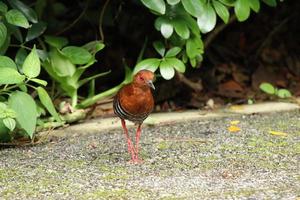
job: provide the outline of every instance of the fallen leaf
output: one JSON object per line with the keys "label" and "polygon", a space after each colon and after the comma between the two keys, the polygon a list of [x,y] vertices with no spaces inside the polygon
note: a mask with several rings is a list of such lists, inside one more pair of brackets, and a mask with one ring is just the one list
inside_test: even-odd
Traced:
{"label": "fallen leaf", "polygon": [[235,121],[231,121],[230,124],[232,125],[236,125],[240,123],[240,121],[238,120],[233,120]]}
{"label": "fallen leaf", "polygon": [[231,132],[239,132],[241,129],[239,127],[232,125],[228,127],[228,131]]}
{"label": "fallen leaf", "polygon": [[219,85],[218,87],[218,91],[217,93],[222,96],[233,98],[239,98],[244,96],[244,90],[242,86],[240,84],[233,80],[230,80],[226,82]]}
{"label": "fallen leaf", "polygon": [[276,131],[269,131],[270,134],[278,136],[283,136],[284,137],[288,136],[288,134],[284,132]]}
{"label": "fallen leaf", "polygon": [[233,174],[228,171],[225,171],[221,173],[221,175],[224,179],[228,179],[233,178]]}
{"label": "fallen leaf", "polygon": [[239,111],[240,110],[244,110],[244,106],[242,105],[233,105],[235,106],[230,106],[230,109],[236,111],[236,110]]}

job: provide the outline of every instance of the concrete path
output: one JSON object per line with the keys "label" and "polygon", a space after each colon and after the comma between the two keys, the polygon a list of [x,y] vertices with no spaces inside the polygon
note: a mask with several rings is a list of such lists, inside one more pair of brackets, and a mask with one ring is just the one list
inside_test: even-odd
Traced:
{"label": "concrete path", "polygon": [[[145,163],[138,165],[129,164],[126,143],[121,128],[111,130],[107,129],[95,131],[90,134],[81,134],[86,131],[83,124],[77,132],[71,129],[66,129],[68,137],[49,136],[49,142],[31,147],[10,148],[0,149],[0,199],[162,199],[166,200],[183,199],[300,199],[300,114],[298,110],[271,114],[232,115],[228,117],[195,119],[161,125],[144,126],[140,154]],[[129,129],[133,133],[135,129]]]}

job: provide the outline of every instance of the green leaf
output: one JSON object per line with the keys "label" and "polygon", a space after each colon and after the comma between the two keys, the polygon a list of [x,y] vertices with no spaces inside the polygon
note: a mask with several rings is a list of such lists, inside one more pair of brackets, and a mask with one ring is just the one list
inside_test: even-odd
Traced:
{"label": "green leaf", "polygon": [[225,5],[228,6],[232,7],[233,6],[234,6],[236,0],[218,0],[221,2]]}
{"label": "green leaf", "polygon": [[161,25],[160,30],[162,34],[165,38],[169,38],[173,33],[173,27],[171,23],[169,22],[163,22]]}
{"label": "green leaf", "polygon": [[16,91],[11,94],[8,100],[8,104],[10,108],[11,108],[16,112],[17,116],[16,115],[16,120],[21,127],[21,128],[25,130],[29,137],[32,138],[35,130],[37,118],[38,112],[37,114],[36,104],[32,97],[28,94],[24,92]]}
{"label": "green leaf", "polygon": [[11,131],[13,131],[14,130],[16,125],[16,121],[12,118],[4,118],[3,120],[3,124]]}
{"label": "green leaf", "polygon": [[170,49],[169,49],[166,54],[165,57],[175,57],[181,50],[181,48],[179,47],[174,47]]}
{"label": "green leaf", "polygon": [[10,0],[8,1],[10,5],[14,8],[19,10],[25,15],[27,19],[33,23],[37,23],[38,22],[37,17],[37,16],[34,10],[25,4],[21,1],[17,0]]}
{"label": "green leaf", "polygon": [[10,134],[9,133],[9,129],[7,129],[7,128],[3,123],[1,119],[0,120],[0,142],[10,142],[12,139]]}
{"label": "green leaf", "polygon": [[4,14],[7,12],[8,8],[6,4],[1,1],[0,2],[0,12]]}
{"label": "green leaf", "polygon": [[81,47],[71,46],[67,46],[62,49],[62,53],[70,59],[70,60],[73,64],[77,64],[82,65],[88,63],[92,57],[92,55],[85,49]]}
{"label": "green leaf", "polygon": [[183,52],[182,57],[182,61],[185,63],[187,63],[188,59],[186,52]]}
{"label": "green leaf", "polygon": [[181,19],[176,19],[172,21],[172,23],[176,33],[182,38],[184,39],[188,39],[190,36],[190,32],[188,28],[188,26],[187,26],[185,21]]}
{"label": "green leaf", "polygon": [[50,52],[50,58],[53,69],[56,73],[57,75],[61,77],[68,76],[73,76],[74,72],[75,74],[76,69],[73,63],[71,63],[71,61],[57,49],[54,49],[54,50]]}
{"label": "green leaf", "polygon": [[5,68],[0,68],[0,85],[3,84],[16,84],[24,82],[25,76],[20,74],[19,73],[16,69],[4,67]]}
{"label": "green leaf", "polygon": [[277,92],[277,96],[281,98],[287,98],[292,97],[292,95],[290,91],[286,89],[279,89]]}
{"label": "green leaf", "polygon": [[167,18],[163,16],[156,18],[155,22],[154,23],[155,29],[159,31],[161,30],[161,26],[163,22],[164,24],[167,20]]}
{"label": "green leaf", "polygon": [[163,57],[165,53],[165,49],[166,51],[164,44],[160,41],[155,41],[154,43],[153,41],[153,46],[158,53]]}
{"label": "green leaf", "polygon": [[99,41],[95,40],[97,41],[92,41],[88,43],[81,47],[85,49],[94,55],[105,47],[106,46],[102,43],[104,42]]}
{"label": "green leaf", "polygon": [[186,24],[189,28],[191,32],[195,35],[199,35],[200,33],[200,32],[197,22],[194,18],[189,15],[184,15],[180,17],[185,21]]}
{"label": "green leaf", "polygon": [[44,22],[38,22],[40,23],[36,23],[31,26],[28,31],[25,41],[27,42],[34,39],[38,37],[44,33],[47,27],[46,23]]}
{"label": "green leaf", "polygon": [[7,29],[5,25],[1,22],[0,23],[0,49],[4,43],[5,43],[7,35]]}
{"label": "green leaf", "polygon": [[169,65],[176,69],[178,72],[183,73],[185,72],[186,68],[183,62],[180,60],[176,58],[166,58],[165,60],[167,61],[168,65]]}
{"label": "green leaf", "polygon": [[209,32],[215,27],[216,23],[216,13],[211,5],[209,3],[205,5],[205,9],[204,10],[197,19],[197,23],[201,32],[205,33]]}
{"label": "green leaf", "polygon": [[145,69],[149,70],[153,72],[155,72],[157,69],[161,61],[160,59],[156,58],[149,58],[144,60],[143,60],[136,65],[134,69],[133,74],[135,74],[139,71]]}
{"label": "green leaf", "polygon": [[48,52],[46,50],[36,49],[38,55],[41,61],[42,59],[43,63],[48,57]]}
{"label": "green leaf", "polygon": [[45,37],[45,42],[51,46],[60,49],[68,44],[68,40],[67,39],[63,37],[51,36],[45,36],[44,39]]}
{"label": "green leaf", "polygon": [[262,0],[264,3],[272,7],[276,7],[277,5],[277,4],[276,0]]}
{"label": "green leaf", "polygon": [[170,5],[175,5],[179,3],[181,1],[179,0],[167,0],[167,3]]}
{"label": "green leaf", "polygon": [[169,80],[174,77],[175,73],[175,71],[173,67],[169,64],[167,60],[163,60],[160,64],[159,69],[160,69],[160,73],[164,79]]}
{"label": "green leaf", "polygon": [[23,43],[24,39],[23,41],[23,36],[19,27],[15,26],[10,26],[10,28],[12,31],[13,36],[21,43]]}
{"label": "green leaf", "polygon": [[195,17],[200,17],[201,13],[203,13],[205,9],[204,10],[203,2],[199,0],[182,0],[182,4],[183,4],[185,10],[190,14]]}
{"label": "green leaf", "polygon": [[39,84],[43,86],[47,86],[47,81],[35,78],[33,78],[29,80]]}
{"label": "green leaf", "polygon": [[0,55],[4,55],[6,52],[6,51],[8,48],[10,44],[11,39],[10,35],[7,35],[7,36],[4,43],[3,43],[1,47],[0,45]]}
{"label": "green leaf", "polygon": [[0,103],[0,119],[8,117],[7,116],[6,112],[7,108],[7,105],[1,102]]}
{"label": "green leaf", "polygon": [[215,10],[218,15],[224,22],[224,23],[228,23],[229,17],[230,15],[228,10],[226,6],[223,5],[223,4],[216,0],[213,0],[212,2]]}
{"label": "green leaf", "polygon": [[204,49],[203,43],[201,39],[197,37],[193,37],[193,38],[188,39],[186,43],[186,52],[188,57],[190,58],[194,58],[200,54],[203,53],[203,47]]}
{"label": "green leaf", "polygon": [[35,45],[29,54],[25,59],[22,67],[23,71],[23,72],[26,76],[30,78],[34,78],[38,76],[40,73],[41,68],[40,63],[39,57],[36,51],[36,48]]}
{"label": "green leaf", "polygon": [[13,25],[14,25],[25,28],[29,28],[29,24],[25,16],[19,11],[15,9],[11,9],[13,10],[9,10],[5,15],[5,19],[6,17],[7,22]]}
{"label": "green leaf", "polygon": [[190,58],[190,61],[189,59],[191,66],[195,68],[197,66],[197,62],[196,58]]}
{"label": "green leaf", "polygon": [[258,0],[252,0],[248,1],[250,8],[257,13],[259,12],[260,8],[260,1]]}
{"label": "green leaf", "polygon": [[164,0],[141,0],[144,5],[150,9],[162,15],[165,14],[166,8],[166,6]]}
{"label": "green leaf", "polygon": [[19,84],[18,85],[19,89],[22,91],[27,93],[28,91],[26,84],[23,82]]}
{"label": "green leaf", "polygon": [[21,68],[21,65],[22,67],[25,59],[26,59],[27,55],[28,55],[26,50],[22,48],[19,48],[15,57],[15,62],[18,67]]}
{"label": "green leaf", "polygon": [[0,56],[0,68],[7,67],[7,68],[11,68],[15,70],[17,70],[17,69],[16,65],[12,59],[6,56]]}
{"label": "green leaf", "polygon": [[259,87],[262,91],[268,94],[274,95],[276,91],[275,87],[271,84],[269,83],[261,83]]}
{"label": "green leaf", "polygon": [[56,121],[60,122],[62,121],[60,117],[56,111],[56,110],[52,102],[52,101],[47,92],[44,88],[40,87],[37,88],[38,95],[40,100],[43,105],[54,118]]}
{"label": "green leaf", "polygon": [[6,117],[11,118],[16,118],[16,112],[12,109],[8,109],[10,108],[6,109],[5,113],[6,111]]}
{"label": "green leaf", "polygon": [[234,10],[238,20],[239,21],[241,22],[247,20],[250,15],[250,7],[248,1],[249,0],[237,0],[235,3],[235,5]]}
{"label": "green leaf", "polygon": [[3,110],[7,109],[7,105],[5,103],[1,102],[0,103],[0,112]]}

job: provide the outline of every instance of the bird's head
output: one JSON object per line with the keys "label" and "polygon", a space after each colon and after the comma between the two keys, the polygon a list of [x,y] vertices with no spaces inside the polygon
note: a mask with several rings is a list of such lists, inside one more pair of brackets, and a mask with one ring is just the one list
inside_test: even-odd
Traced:
{"label": "bird's head", "polygon": [[134,76],[133,83],[139,86],[146,87],[152,87],[150,88],[155,89],[153,82],[155,78],[155,76],[153,72],[148,70],[142,70],[140,71]]}

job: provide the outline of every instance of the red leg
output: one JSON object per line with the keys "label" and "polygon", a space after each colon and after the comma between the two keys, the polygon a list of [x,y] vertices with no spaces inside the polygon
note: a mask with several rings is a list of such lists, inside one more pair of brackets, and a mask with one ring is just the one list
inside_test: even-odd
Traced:
{"label": "red leg", "polygon": [[135,158],[135,150],[133,146],[132,142],[129,136],[125,121],[124,119],[121,119],[122,126],[124,131],[125,136],[127,140],[128,147],[128,151],[131,155],[131,159],[134,160]]}
{"label": "red leg", "polygon": [[139,124],[136,132],[136,136],[135,151],[135,161],[137,162],[141,161],[138,159],[138,154],[139,144],[141,133],[141,124]]}

